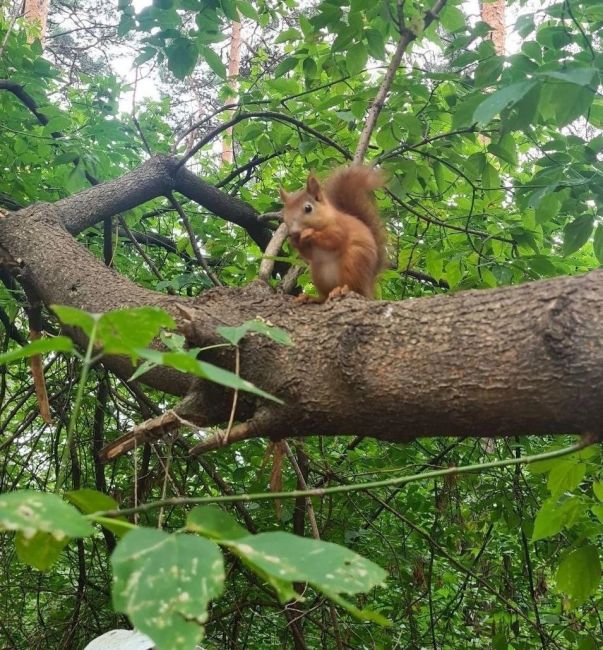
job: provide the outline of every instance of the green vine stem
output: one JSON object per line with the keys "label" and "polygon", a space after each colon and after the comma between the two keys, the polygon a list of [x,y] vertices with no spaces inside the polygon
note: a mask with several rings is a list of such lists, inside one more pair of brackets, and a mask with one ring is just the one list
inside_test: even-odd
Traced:
{"label": "green vine stem", "polygon": [[112,517],[128,515],[169,506],[181,506],[220,503],[229,503],[304,497],[321,497],[325,495],[349,492],[355,492],[378,488],[404,485],[421,480],[428,480],[450,475],[460,474],[559,458],[581,450],[599,441],[599,436],[592,434],[584,434],[579,441],[568,447],[530,456],[516,457],[479,464],[448,468],[388,479],[357,484],[352,484],[323,488],[278,492],[202,497],[175,497],[151,502],[127,509],[100,512],[87,515],[90,520],[97,521],[99,517]]}
{"label": "green vine stem", "polygon": [[84,391],[89,372],[92,365],[93,359],[94,345],[96,338],[99,320],[95,318],[91,331],[85,355],[83,361],[83,367],[77,389],[75,401],[74,405],[68,425],[66,440],[60,462],[55,489],[55,493],[59,493],[62,488],[65,481],[70,454],[75,429],[83,398]]}

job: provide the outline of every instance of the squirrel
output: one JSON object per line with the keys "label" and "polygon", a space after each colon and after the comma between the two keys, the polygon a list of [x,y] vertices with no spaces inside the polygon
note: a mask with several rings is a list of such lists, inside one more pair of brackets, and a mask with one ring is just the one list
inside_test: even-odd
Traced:
{"label": "squirrel", "polygon": [[279,193],[283,202],[283,219],[288,228],[291,244],[310,265],[312,279],[320,298],[303,295],[298,297],[298,301],[308,301],[323,302],[331,298],[353,291],[369,298],[374,297],[376,279],[386,263],[385,231],[378,214],[372,191],[384,185],[383,174],[371,166],[351,166],[336,170],[322,185],[312,172],[308,177],[305,188],[289,194],[281,188]]}

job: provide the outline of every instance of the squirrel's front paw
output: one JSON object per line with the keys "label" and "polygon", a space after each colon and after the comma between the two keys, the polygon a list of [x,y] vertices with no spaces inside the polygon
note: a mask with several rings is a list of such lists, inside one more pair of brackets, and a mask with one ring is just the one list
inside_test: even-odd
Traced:
{"label": "squirrel's front paw", "polygon": [[311,242],[314,236],[316,231],[312,228],[305,228],[301,233],[299,237],[299,242],[300,244],[309,243]]}

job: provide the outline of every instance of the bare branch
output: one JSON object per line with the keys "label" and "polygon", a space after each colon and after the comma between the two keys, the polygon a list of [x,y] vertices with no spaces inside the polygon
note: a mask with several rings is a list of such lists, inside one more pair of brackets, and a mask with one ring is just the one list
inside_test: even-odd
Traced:
{"label": "bare branch", "polygon": [[259,274],[259,279],[268,282],[274,268],[275,258],[279,253],[288,235],[288,230],[285,223],[281,223],[275,233],[272,239],[264,251],[264,255],[260,265]]}
{"label": "bare branch", "polygon": [[[401,36],[376,96],[372,103],[353,158],[353,164],[361,164],[369,146],[371,136],[390,89],[403,56],[409,44],[416,39],[417,34],[407,28],[402,28]],[[425,29],[437,18],[439,13],[445,4],[447,0],[437,0],[432,8],[425,15],[423,28]]]}
{"label": "bare branch", "polygon": [[203,138],[180,159],[179,166],[182,166],[203,147],[214,139],[223,132],[231,128],[238,123],[246,119],[256,118],[277,121],[292,125],[311,134],[320,141],[335,149],[347,159],[353,158],[346,149],[330,138],[313,128],[308,126],[303,122],[288,115],[272,111],[257,111],[237,114],[233,119],[218,126]]}

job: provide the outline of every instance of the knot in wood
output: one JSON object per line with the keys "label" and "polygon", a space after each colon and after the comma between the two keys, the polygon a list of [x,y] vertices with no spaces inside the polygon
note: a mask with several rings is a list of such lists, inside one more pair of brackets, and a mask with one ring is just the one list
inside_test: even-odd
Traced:
{"label": "knot in wood", "polygon": [[569,360],[576,355],[575,340],[576,329],[578,325],[574,308],[571,298],[567,295],[561,295],[550,302],[546,309],[546,321],[543,328],[543,339],[546,352],[551,359],[567,365]]}

